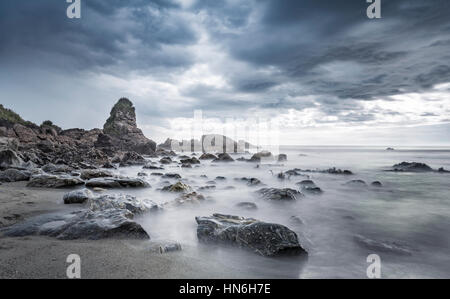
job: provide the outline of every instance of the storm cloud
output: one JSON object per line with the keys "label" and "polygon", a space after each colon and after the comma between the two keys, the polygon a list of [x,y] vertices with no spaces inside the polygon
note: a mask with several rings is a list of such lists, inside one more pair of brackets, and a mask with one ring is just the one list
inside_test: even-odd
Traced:
{"label": "storm cloud", "polygon": [[[271,116],[296,115],[308,119],[307,126],[329,124],[349,125],[394,123],[398,126],[416,123],[441,124],[450,118],[448,110],[438,108],[449,104],[449,90],[438,87],[450,82],[450,4],[444,0],[398,0],[382,1],[382,18],[370,20],[366,15],[366,0],[335,1],[331,0],[188,0],[120,1],[82,0],[82,19],[68,19],[66,15],[67,2],[62,0],[5,0],[0,2],[0,86],[3,91],[1,103],[16,110],[35,123],[51,117],[63,127],[78,126],[101,126],[103,121],[97,115],[107,113],[113,103],[122,96],[129,96],[136,103],[140,123],[147,128],[146,134],[162,136],[170,131],[170,119],[190,117],[195,109],[200,109],[212,116],[239,116],[256,113]],[[416,109],[417,113],[406,111],[404,106],[388,103],[413,102],[416,108],[429,102],[437,98],[430,109]]]}

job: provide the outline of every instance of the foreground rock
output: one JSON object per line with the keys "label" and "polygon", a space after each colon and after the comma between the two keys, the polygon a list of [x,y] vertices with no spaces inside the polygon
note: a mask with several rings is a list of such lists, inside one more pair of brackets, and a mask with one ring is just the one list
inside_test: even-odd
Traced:
{"label": "foreground rock", "polygon": [[83,183],[85,182],[78,178],[70,176],[64,175],[59,176],[55,175],[43,174],[39,174],[41,175],[36,175],[31,177],[30,181],[28,182],[27,187],[48,188],[63,188],[72,187],[85,184]]}
{"label": "foreground rock", "polygon": [[23,181],[27,181],[31,178],[31,173],[27,171],[22,171],[15,169],[8,169],[4,171],[0,171],[0,182],[12,182]]}
{"label": "foreground rock", "polygon": [[257,192],[263,199],[273,201],[294,201],[302,197],[303,195],[302,193],[296,190],[288,188],[281,189],[277,188],[264,188],[257,191]]}
{"label": "foreground rock", "polygon": [[225,244],[236,246],[248,249],[263,256],[297,255],[308,253],[300,246],[296,233],[284,226],[279,224],[266,223],[255,219],[228,215],[216,214],[210,217],[195,217],[198,224],[197,233],[198,238],[201,242]]}
{"label": "foreground rock", "polygon": [[149,187],[149,184],[143,180],[138,178],[118,177],[112,177],[110,178],[95,178],[91,179],[86,182],[86,186],[92,188],[97,188],[95,187],[102,188],[140,188]]}
{"label": "foreground rock", "polygon": [[0,170],[12,168],[22,168],[24,161],[18,156],[16,152],[10,149],[3,149],[5,150],[0,150]]}
{"label": "foreground rock", "polygon": [[64,215],[43,215],[12,226],[5,231],[4,236],[17,237],[32,235],[40,235],[53,237],[64,240],[85,239],[125,238],[130,239],[149,239],[149,236],[139,224],[131,220],[133,216],[130,212],[123,210],[108,209],[103,211],[93,211],[89,210],[83,211],[79,211]]}

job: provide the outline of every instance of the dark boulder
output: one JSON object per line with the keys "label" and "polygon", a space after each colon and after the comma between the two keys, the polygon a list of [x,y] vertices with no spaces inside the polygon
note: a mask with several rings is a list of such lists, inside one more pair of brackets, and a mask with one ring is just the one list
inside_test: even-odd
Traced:
{"label": "dark boulder", "polygon": [[267,223],[254,219],[220,214],[215,214],[210,217],[195,217],[198,224],[197,231],[198,240],[205,243],[214,243],[230,245],[248,249],[263,256],[299,255],[308,253],[302,247],[299,242],[296,233],[284,226],[279,224]]}
{"label": "dark boulder", "polygon": [[271,152],[266,151],[262,151],[257,153],[256,153],[251,157],[249,161],[252,162],[261,162],[261,160],[273,160],[273,156]]}
{"label": "dark boulder", "polygon": [[61,175],[61,176],[45,174],[40,174],[31,177],[30,181],[28,182],[27,187],[48,188],[63,188],[72,187],[85,184],[82,180],[78,178],[66,175]]}
{"label": "dark boulder", "polygon": [[199,159],[202,160],[214,160],[218,158],[214,155],[210,153],[205,153],[201,155]]}
{"label": "dark boulder", "polygon": [[227,153],[223,153],[219,154],[217,158],[212,161],[213,162],[232,162],[235,160]]}
{"label": "dark boulder", "polygon": [[137,178],[119,177],[109,177],[105,178],[95,178],[91,179],[86,182],[86,187],[95,188],[140,188],[149,187],[149,184],[141,179]]}

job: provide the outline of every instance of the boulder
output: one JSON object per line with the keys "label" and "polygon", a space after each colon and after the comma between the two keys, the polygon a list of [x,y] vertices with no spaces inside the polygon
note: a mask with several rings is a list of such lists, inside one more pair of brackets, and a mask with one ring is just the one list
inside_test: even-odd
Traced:
{"label": "boulder", "polygon": [[89,200],[89,199],[93,197],[93,193],[89,190],[87,189],[84,189],[80,190],[76,190],[66,193],[63,197],[64,204],[82,204]]}
{"label": "boulder", "polygon": [[277,157],[277,161],[279,162],[283,162],[287,161],[287,155],[285,154],[279,154]]}
{"label": "boulder", "polygon": [[217,214],[210,217],[195,217],[198,224],[197,231],[198,240],[205,243],[211,243],[226,244],[248,249],[263,256],[299,255],[308,253],[302,247],[299,242],[296,233],[283,225],[263,222],[255,219],[236,216]]}
{"label": "boulder", "polygon": [[125,152],[123,156],[120,158],[120,162],[119,162],[121,167],[129,166],[144,165],[146,164],[146,161],[144,157],[133,151],[128,151],[130,152]]}
{"label": "boulder", "polygon": [[192,191],[192,188],[188,185],[181,182],[177,182],[177,183],[162,188],[162,191],[179,193],[180,192],[184,193],[188,193]]}
{"label": "boulder", "polygon": [[4,171],[0,171],[0,181],[3,182],[12,182],[23,181],[27,181],[31,178],[31,173],[27,171],[23,171],[15,169],[8,169]]}
{"label": "boulder", "polygon": [[158,161],[162,164],[171,164],[173,162],[171,158],[169,157],[165,157],[159,160],[161,161]]}
{"label": "boulder", "polygon": [[288,188],[281,189],[277,188],[264,188],[257,191],[257,192],[263,199],[271,201],[294,201],[298,199],[304,195],[300,192],[296,190]]}
{"label": "boulder", "polygon": [[181,175],[180,175],[176,173],[167,173],[163,175],[162,178],[177,179],[181,179]]}
{"label": "boulder", "polygon": [[31,177],[30,181],[28,182],[27,187],[48,188],[63,188],[72,187],[85,184],[82,180],[78,178],[66,175],[61,175],[61,176],[45,174],[38,174],[40,175],[35,175]]}
{"label": "boulder", "polygon": [[106,178],[92,178],[86,182],[86,187],[95,188],[95,187],[102,188],[138,188],[149,187],[149,184],[141,179],[137,178],[119,177],[108,177]]}
{"label": "boulder", "polygon": [[112,177],[115,176],[111,172],[103,170],[85,170],[81,172],[80,178],[84,180],[88,180],[94,178],[108,177]]}
{"label": "boulder", "polygon": [[200,164],[200,161],[195,157],[191,157],[193,158],[184,159],[180,160],[181,163],[186,164]]}
{"label": "boulder", "polygon": [[375,181],[371,183],[371,186],[376,187],[382,187],[383,186],[381,182],[377,181]]}
{"label": "boulder", "polygon": [[361,180],[352,180],[350,181],[345,183],[344,185],[354,187],[367,187],[367,185],[365,181]]}
{"label": "boulder", "polygon": [[144,200],[138,199],[134,196],[121,194],[108,194],[94,197],[88,197],[88,203],[90,210],[95,211],[102,211],[111,209],[118,210],[124,210],[134,215],[138,215],[147,212],[159,210],[161,208],[151,200]]}

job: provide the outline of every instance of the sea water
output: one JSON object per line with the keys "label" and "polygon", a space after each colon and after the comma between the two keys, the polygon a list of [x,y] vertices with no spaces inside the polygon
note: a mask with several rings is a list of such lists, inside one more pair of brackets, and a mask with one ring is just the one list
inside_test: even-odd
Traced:
{"label": "sea water", "polygon": [[[184,250],[171,254],[182,254],[204,273],[210,273],[209,277],[250,278],[366,278],[367,256],[375,253],[381,258],[381,278],[450,278],[450,174],[433,172],[427,173],[404,173],[387,171],[392,165],[405,161],[423,162],[435,169],[442,167],[450,170],[450,148],[398,148],[393,151],[375,147],[312,147],[290,146],[281,148],[281,153],[287,154],[288,160],[280,163],[260,164],[245,162],[217,163],[202,161],[198,167],[182,168],[176,163],[164,166],[165,170],[145,170],[150,176],[143,178],[151,184],[151,188],[125,191],[144,199],[149,199],[160,204],[174,200],[178,195],[159,191],[164,186],[177,181],[150,175],[152,172],[179,173],[182,177],[182,181],[195,189],[215,182],[215,189],[198,191],[208,199],[200,205],[189,204],[168,209],[160,213],[150,213],[138,219],[154,242],[172,242],[181,244]],[[200,244],[196,235],[196,216],[209,216],[214,213],[228,214],[255,218],[262,221],[283,224],[297,233],[301,244],[309,253],[307,258],[284,257],[280,258],[262,257],[246,250],[219,245]],[[299,189],[297,182],[311,178],[324,192],[320,195],[307,195],[294,202],[266,202],[254,194],[262,186],[250,187],[245,182],[234,180],[241,177],[257,178],[268,187]],[[304,173],[308,176],[292,176],[280,181],[275,174],[295,168],[324,170],[332,167],[351,170],[354,176],[319,173]],[[143,171],[139,166],[118,169],[122,175],[134,176]],[[360,188],[343,185],[348,181],[356,179],[364,180],[370,187]],[[240,202],[252,202],[259,206],[257,210],[249,211],[235,206]],[[374,181],[380,181],[384,186],[376,188],[369,185]],[[235,154],[233,158],[250,158],[250,154]],[[226,180],[214,180],[218,176],[223,176]],[[159,161],[155,158],[149,161]]]}

